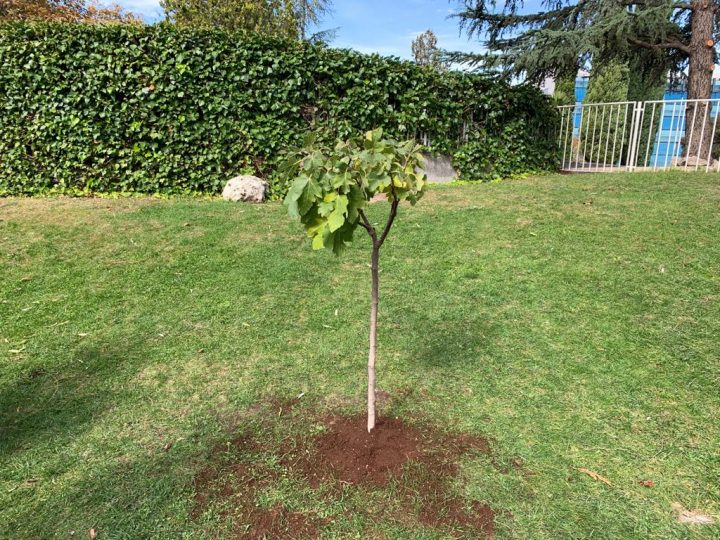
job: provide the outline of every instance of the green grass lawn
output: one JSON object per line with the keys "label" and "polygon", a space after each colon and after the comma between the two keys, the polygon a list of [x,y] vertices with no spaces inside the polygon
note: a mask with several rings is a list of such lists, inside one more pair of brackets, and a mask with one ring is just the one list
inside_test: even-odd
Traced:
{"label": "green grass lawn", "polygon": [[[548,176],[496,184],[434,188],[415,208],[403,207],[381,256],[379,387],[394,397],[381,411],[413,421],[419,418],[489,438],[494,458],[478,456],[463,462],[457,489],[497,510],[497,539],[625,539],[720,538],[720,527],[679,524],[670,509],[673,502],[720,517],[720,178],[716,174],[635,174]],[[288,219],[281,204],[254,206],[205,200],[7,199],[0,202],[0,539],[86,538],[89,527],[97,527],[99,539],[223,538],[223,513],[216,506],[193,518],[193,479],[213,458],[212,449],[252,422],[253,405],[267,398],[287,399],[305,393],[293,415],[308,411],[363,411],[369,304],[369,241],[361,235],[343,257],[311,251],[299,224]],[[330,503],[280,481],[263,496],[317,511],[328,519],[321,538],[441,538],[450,534],[375,516],[357,497]],[[577,469],[593,470],[610,480],[609,487]],[[372,206],[370,218],[383,219],[386,204]],[[493,465],[521,458],[524,470]],[[392,502],[369,494],[380,505]]]}

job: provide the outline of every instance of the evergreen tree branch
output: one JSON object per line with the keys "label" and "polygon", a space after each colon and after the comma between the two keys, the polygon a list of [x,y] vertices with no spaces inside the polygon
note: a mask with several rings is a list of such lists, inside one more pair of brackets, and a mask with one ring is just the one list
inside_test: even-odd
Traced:
{"label": "evergreen tree branch", "polygon": [[665,49],[674,49],[679,50],[689,55],[692,53],[692,49],[688,45],[677,40],[670,41],[654,44],[643,41],[636,38],[629,37],[628,42],[634,45],[648,49],[656,50]]}

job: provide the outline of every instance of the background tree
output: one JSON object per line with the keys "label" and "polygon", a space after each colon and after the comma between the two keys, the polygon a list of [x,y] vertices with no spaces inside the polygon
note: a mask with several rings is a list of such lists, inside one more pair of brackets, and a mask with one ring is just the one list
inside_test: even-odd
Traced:
{"label": "background tree", "polygon": [[324,16],[328,15],[331,11],[331,0],[294,0],[295,19],[297,23],[299,37],[303,40],[310,39],[311,41],[324,40],[331,38],[334,34],[334,30],[325,30],[317,32],[312,35],[308,35],[309,29],[320,22]]}
{"label": "background tree", "polygon": [[[615,59],[624,61],[643,51],[653,52],[679,73],[688,68],[688,99],[708,99],[710,95],[715,56],[715,43],[718,30],[718,3],[710,0],[679,1],[675,0],[542,0],[545,11],[523,14],[524,0],[507,0],[498,12],[492,0],[464,0],[464,8],[458,15],[462,27],[472,35],[486,35],[487,54],[453,54],[454,60],[501,68],[509,75],[524,76],[531,80],[538,80],[567,71],[570,67]],[[703,156],[709,151],[709,129],[703,130],[702,122],[710,120],[706,110],[696,111],[696,104],[689,101],[686,115],[688,130],[707,133],[701,142],[698,136],[686,146],[686,155]]]}
{"label": "background tree", "polygon": [[0,21],[14,21],[37,20],[47,21],[78,22],[96,24],[104,23],[109,24],[117,23],[124,24],[142,24],[142,20],[136,15],[123,9],[116,4],[104,6],[94,2],[87,2],[83,0],[3,0],[0,4]]}
{"label": "background tree", "polygon": [[553,97],[558,106],[567,105],[574,105],[576,102],[576,95],[575,91],[576,83],[576,73],[571,72],[571,73],[557,78],[555,88],[553,93]]}
{"label": "background tree", "polygon": [[437,45],[438,41],[436,36],[432,30],[427,30],[416,37],[411,46],[413,56],[415,61],[418,65],[431,67],[434,69],[441,71],[446,69],[446,65],[442,57],[442,53]]}
{"label": "background tree", "polygon": [[[368,432],[374,429],[376,420],[375,401],[375,368],[377,344],[377,326],[379,295],[379,255],[396,217],[400,201],[407,200],[413,205],[422,197],[427,179],[419,167],[423,164],[422,147],[411,140],[401,143],[383,137],[382,129],[369,132],[362,138],[337,143],[331,152],[317,149],[310,140],[305,149],[292,156],[288,164],[287,172],[297,176],[285,199],[289,214],[300,219],[312,241],[313,250],[328,248],[338,255],[351,240],[358,226],[363,227],[371,238],[371,305],[368,368]],[[384,195],[390,204],[389,215],[383,227],[377,229],[365,213],[369,203],[377,193]]]}
{"label": "background tree", "polygon": [[[627,98],[628,101],[637,101],[662,100],[668,83],[668,74],[672,67],[671,59],[665,51],[645,49],[637,49],[630,57],[627,62],[629,74]],[[651,115],[644,114],[643,117],[638,146],[641,149],[649,148],[648,143],[648,138],[655,142],[657,134],[661,127],[661,123],[656,121]]]}
{"label": "background tree", "polygon": [[[632,117],[624,106],[599,108],[587,108],[580,126],[580,141],[585,160],[598,164],[610,164],[618,162],[622,156],[625,140],[630,136],[628,125]],[[584,102],[589,104],[598,103],[613,103],[627,101],[629,74],[627,65],[613,60],[604,65],[597,65],[591,74]]]}
{"label": "background tree", "polygon": [[[233,31],[245,31],[305,39],[311,26],[318,23],[324,15],[330,11],[330,0],[161,0],[161,4],[169,20],[180,25],[198,28],[221,28]],[[327,31],[319,33],[318,38],[324,38]]]}
{"label": "background tree", "polygon": [[297,37],[297,24],[293,3],[289,0],[161,0],[161,5],[168,20],[181,26],[197,28],[221,28],[232,31],[262,32],[267,34]]}

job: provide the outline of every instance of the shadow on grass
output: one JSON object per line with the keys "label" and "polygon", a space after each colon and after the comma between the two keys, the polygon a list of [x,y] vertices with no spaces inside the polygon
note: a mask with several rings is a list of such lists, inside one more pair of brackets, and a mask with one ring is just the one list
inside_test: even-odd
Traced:
{"label": "shadow on grass", "polygon": [[64,356],[51,367],[28,369],[12,383],[0,388],[0,481],[8,491],[0,495],[0,538],[24,538],[87,537],[89,528],[96,528],[102,537],[125,538],[179,538],[196,526],[189,522],[189,506],[192,502],[192,478],[199,459],[197,440],[191,439],[164,449],[160,442],[155,449],[133,443],[116,445],[119,432],[98,433],[99,437],[113,437],[111,445],[89,441],[77,451],[69,450],[76,440],[80,440],[118,410],[117,415],[133,401],[142,406],[142,395],[133,383],[138,374],[153,356],[151,338],[108,340],[57,352]]}
{"label": "shadow on grass", "polygon": [[427,323],[423,332],[415,332],[415,336],[411,343],[413,348],[412,357],[422,363],[424,367],[442,369],[464,369],[479,363],[480,359],[496,352],[499,346],[499,339],[502,327],[499,323],[485,319],[480,320],[469,318],[467,319],[449,319],[438,322]]}
{"label": "shadow on grass", "polygon": [[46,479],[18,487],[12,495],[13,504],[0,513],[0,538],[49,538],[86,537],[90,528],[95,528],[102,538],[138,538],[171,539],[184,537],[196,526],[190,522],[190,510],[192,503],[192,480],[198,453],[191,444],[166,451],[159,449],[157,453],[107,459],[52,481]]}
{"label": "shadow on grass", "polygon": [[119,402],[126,382],[142,368],[144,341],[131,343],[98,344],[94,347],[87,346],[67,355],[67,360],[54,364],[52,368],[35,368],[22,374],[14,383],[0,390],[0,458],[40,445],[52,439],[52,444],[56,446],[79,435],[91,427],[93,420]]}

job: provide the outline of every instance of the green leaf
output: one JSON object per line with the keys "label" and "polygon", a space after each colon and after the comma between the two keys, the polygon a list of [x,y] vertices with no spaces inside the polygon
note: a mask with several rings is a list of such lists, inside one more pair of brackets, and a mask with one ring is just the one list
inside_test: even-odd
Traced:
{"label": "green leaf", "polygon": [[321,216],[326,217],[333,211],[335,207],[334,203],[326,202],[324,201],[318,204],[318,212]]}
{"label": "green leaf", "polygon": [[335,201],[335,207],[328,217],[328,225],[330,232],[334,232],[344,225],[347,214],[348,198],[344,195],[339,195]]}
{"label": "green leaf", "polygon": [[313,238],[312,244],[312,248],[315,250],[319,250],[324,248],[323,232],[325,229],[323,226],[323,229],[316,234]]}
{"label": "green leaf", "polygon": [[310,178],[298,202],[298,210],[301,215],[305,215],[322,195],[322,190],[318,183],[312,178]]}
{"label": "green leaf", "polygon": [[287,206],[290,216],[296,218],[300,217],[297,201],[302,194],[309,181],[308,176],[299,176],[293,183],[285,198],[284,203]]}

